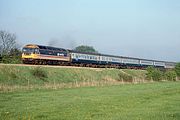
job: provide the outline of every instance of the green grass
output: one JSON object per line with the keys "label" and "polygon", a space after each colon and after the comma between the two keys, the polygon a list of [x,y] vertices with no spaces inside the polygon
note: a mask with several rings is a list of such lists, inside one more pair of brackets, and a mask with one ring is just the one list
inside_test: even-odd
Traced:
{"label": "green grass", "polygon": [[89,120],[93,119],[104,120],[104,119],[109,120],[180,120],[180,82],[178,81],[176,82],[158,82],[142,84],[133,84],[113,86],[99,87],[87,87],[75,88],[52,90],[39,90],[35,89],[31,91],[18,91],[14,92],[0,93],[0,119],[3,120],[27,119],[34,120],[39,120],[37,119],[46,120]]}
{"label": "green grass", "polygon": [[[55,84],[62,83],[72,83],[76,82],[103,81],[120,81],[119,74],[124,74],[121,76],[128,76],[126,75],[134,76],[140,79],[145,75],[146,71],[140,70],[141,71],[133,70],[124,70],[99,68],[95,69],[83,68],[63,68],[55,67],[57,68],[51,67],[41,67],[43,74],[46,74],[44,78],[36,77],[39,75],[34,76],[33,74],[38,71],[36,66],[20,66],[4,65],[0,65],[0,84],[7,85],[19,85],[23,86],[32,85],[37,85],[52,84],[57,83]],[[130,72],[128,73],[125,72]]]}

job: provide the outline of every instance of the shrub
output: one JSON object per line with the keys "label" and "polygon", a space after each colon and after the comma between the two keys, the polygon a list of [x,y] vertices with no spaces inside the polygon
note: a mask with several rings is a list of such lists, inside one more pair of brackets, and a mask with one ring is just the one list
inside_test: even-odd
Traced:
{"label": "shrub", "polygon": [[175,71],[167,71],[165,74],[166,79],[172,81],[176,81],[176,79],[177,75]]}
{"label": "shrub", "polygon": [[17,64],[21,63],[21,57],[19,56],[13,56],[7,55],[3,55],[2,58],[2,63],[4,63],[9,64],[7,63],[13,64]]}
{"label": "shrub", "polygon": [[163,75],[163,73],[158,69],[151,66],[147,68],[147,72],[146,77],[147,79],[151,80],[151,79],[155,81],[160,81],[162,79]]}
{"label": "shrub", "polygon": [[180,63],[177,63],[175,67],[175,71],[178,77],[180,77]]}
{"label": "shrub", "polygon": [[47,72],[40,67],[35,67],[32,71],[32,75],[36,77],[37,78],[41,79],[41,80],[45,81],[46,78],[48,78]]}

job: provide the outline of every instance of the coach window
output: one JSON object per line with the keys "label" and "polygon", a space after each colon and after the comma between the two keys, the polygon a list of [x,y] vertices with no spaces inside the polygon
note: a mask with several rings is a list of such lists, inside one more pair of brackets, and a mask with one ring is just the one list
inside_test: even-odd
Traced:
{"label": "coach window", "polygon": [[91,56],[92,61],[93,60],[93,56]]}
{"label": "coach window", "polygon": [[74,55],[74,58],[76,58],[76,54],[72,54]]}
{"label": "coach window", "polygon": [[40,54],[46,54],[46,51],[42,49],[40,50]]}
{"label": "coach window", "polygon": [[92,56],[93,61],[94,60],[94,56]]}
{"label": "coach window", "polygon": [[95,56],[95,60],[97,60],[97,56]]}
{"label": "coach window", "polygon": [[94,56],[94,60],[96,60],[96,56]]}
{"label": "coach window", "polygon": [[77,58],[77,54],[74,54],[74,58]]}
{"label": "coach window", "polygon": [[108,61],[108,59],[109,58],[105,57],[105,61]]}

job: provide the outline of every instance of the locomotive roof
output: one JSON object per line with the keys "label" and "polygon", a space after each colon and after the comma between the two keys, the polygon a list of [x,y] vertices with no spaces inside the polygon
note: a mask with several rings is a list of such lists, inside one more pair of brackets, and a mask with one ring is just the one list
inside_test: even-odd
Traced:
{"label": "locomotive roof", "polygon": [[67,49],[54,47],[41,45],[31,44],[29,44],[24,47],[26,48],[27,47],[31,47],[36,48],[48,50],[53,50],[64,51],[68,51],[66,50]]}
{"label": "locomotive roof", "polygon": [[48,46],[46,46],[38,45],[39,48],[42,49],[54,50],[63,51],[67,51],[67,50],[63,48],[59,48]]}

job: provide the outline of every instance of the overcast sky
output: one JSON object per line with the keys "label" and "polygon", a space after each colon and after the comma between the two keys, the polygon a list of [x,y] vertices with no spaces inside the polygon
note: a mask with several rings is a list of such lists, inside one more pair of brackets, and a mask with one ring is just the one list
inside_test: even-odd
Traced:
{"label": "overcast sky", "polygon": [[45,45],[51,45],[66,48],[73,48],[81,44],[93,46],[101,53],[117,55],[137,57],[151,59],[174,61],[180,61],[180,0],[0,0],[0,29],[8,31],[17,35],[18,41],[22,46],[29,43]]}

